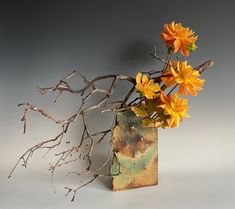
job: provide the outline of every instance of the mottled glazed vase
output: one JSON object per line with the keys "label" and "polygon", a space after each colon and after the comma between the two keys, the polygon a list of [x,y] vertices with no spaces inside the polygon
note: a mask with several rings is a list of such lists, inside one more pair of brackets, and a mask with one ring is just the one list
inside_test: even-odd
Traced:
{"label": "mottled glazed vase", "polygon": [[116,125],[113,130],[112,135],[113,144],[114,152],[114,156],[110,172],[113,177],[112,182],[112,187],[114,191],[119,191],[141,187],[156,185],[158,182],[158,152],[157,154],[158,135],[157,128],[145,127],[141,127],[141,118],[136,117],[135,113],[130,110],[118,113],[116,121]]}

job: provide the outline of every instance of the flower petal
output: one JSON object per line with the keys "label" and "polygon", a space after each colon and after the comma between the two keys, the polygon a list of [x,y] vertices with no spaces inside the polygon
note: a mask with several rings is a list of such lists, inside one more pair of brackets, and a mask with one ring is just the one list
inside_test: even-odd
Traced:
{"label": "flower petal", "polygon": [[149,88],[150,90],[156,92],[160,91],[160,87],[159,84],[152,84]]}
{"label": "flower petal", "polygon": [[149,81],[148,76],[147,75],[143,75],[142,80],[143,83],[145,83]]}
{"label": "flower petal", "polygon": [[139,84],[141,83],[142,73],[139,72],[136,76],[136,83]]}

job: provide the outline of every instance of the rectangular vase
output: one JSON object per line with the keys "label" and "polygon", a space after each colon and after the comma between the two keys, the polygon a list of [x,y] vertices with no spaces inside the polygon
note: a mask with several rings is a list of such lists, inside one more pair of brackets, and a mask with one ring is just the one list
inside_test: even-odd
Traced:
{"label": "rectangular vase", "polygon": [[148,186],[156,185],[158,182],[158,152],[157,154],[158,135],[157,128],[145,127],[141,126],[142,122],[140,117],[136,117],[135,113],[130,110],[125,111],[117,114],[116,124],[112,132],[112,140],[113,144],[114,154],[112,165],[110,171],[112,178],[112,187],[114,191],[119,191],[141,187]]}

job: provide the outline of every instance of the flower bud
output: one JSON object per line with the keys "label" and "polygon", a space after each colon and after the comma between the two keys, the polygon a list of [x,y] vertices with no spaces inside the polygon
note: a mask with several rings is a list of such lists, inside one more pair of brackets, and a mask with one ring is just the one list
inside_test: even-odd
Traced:
{"label": "flower bud", "polygon": [[169,47],[168,50],[168,54],[172,54],[174,50],[174,48],[173,47]]}
{"label": "flower bud", "polygon": [[189,51],[193,52],[196,51],[197,47],[198,48],[196,44],[194,43],[192,44],[188,47]]}

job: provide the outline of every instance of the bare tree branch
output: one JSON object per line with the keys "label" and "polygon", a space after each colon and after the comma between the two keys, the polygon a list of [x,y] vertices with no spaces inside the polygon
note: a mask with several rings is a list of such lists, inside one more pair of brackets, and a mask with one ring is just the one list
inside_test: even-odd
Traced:
{"label": "bare tree branch", "polygon": [[[27,124],[27,115],[31,112],[36,112],[53,122],[61,127],[61,132],[54,138],[43,141],[31,147],[22,155],[20,157],[9,174],[8,178],[10,178],[19,164],[22,163],[22,166],[26,167],[30,159],[37,150],[46,149],[46,155],[52,150],[62,144],[64,137],[68,130],[71,124],[79,120],[82,122],[82,129],[80,138],[77,145],[68,143],[68,148],[55,154],[56,159],[54,163],[50,165],[49,169],[51,173],[51,182],[54,188],[53,180],[55,171],[60,167],[80,161],[85,162],[84,168],[81,172],[77,171],[69,171],[65,178],[72,174],[78,175],[82,177],[83,175],[91,177],[90,180],[73,189],[68,187],[64,187],[68,191],[66,196],[72,193],[72,201],[74,201],[77,191],[87,185],[91,183],[100,176],[112,176],[109,174],[103,175],[105,174],[100,173],[107,165],[113,155],[112,140],[110,142],[110,149],[107,158],[99,167],[92,171],[91,168],[91,158],[97,144],[101,143],[109,135],[116,124],[117,113],[128,109],[133,106],[141,104],[145,98],[140,95],[129,101],[135,91],[135,87],[136,83],[135,79],[127,75],[111,74],[97,77],[90,81],[78,70],[75,70],[55,84],[55,85],[43,88],[37,88],[40,94],[44,95],[50,92],[56,92],[57,95],[54,100],[55,105],[61,97],[63,93],[68,92],[80,96],[80,103],[75,113],[73,113],[70,117],[63,119],[58,119],[43,110],[43,109],[29,103],[24,103],[17,105],[24,107],[24,111],[22,119],[24,126],[24,133],[26,132]],[[114,121],[107,130],[92,133],[88,126],[87,118],[87,113],[98,109],[102,113],[112,111],[114,115]],[[171,59],[171,54],[168,54],[166,60],[157,55],[156,47],[154,53],[151,53],[152,57],[160,61],[164,65],[163,70],[155,70],[144,72],[150,76],[155,82],[161,84],[162,80],[161,77],[173,76],[171,75],[162,75],[162,71],[167,68]],[[116,88],[117,82],[127,81],[133,84],[121,100],[113,101],[112,97]],[[75,76],[80,77],[85,85],[80,89],[72,89],[68,81]],[[213,62],[210,60],[194,68],[195,69],[202,73],[213,65]],[[96,94],[101,94],[101,99],[90,106],[89,100]],[[98,85],[100,81],[109,82],[108,88],[100,88]],[[153,118],[157,117],[156,113],[154,113],[150,116]],[[178,86],[174,86],[169,93],[170,93]],[[162,85],[161,89],[165,89],[165,85]]]}

